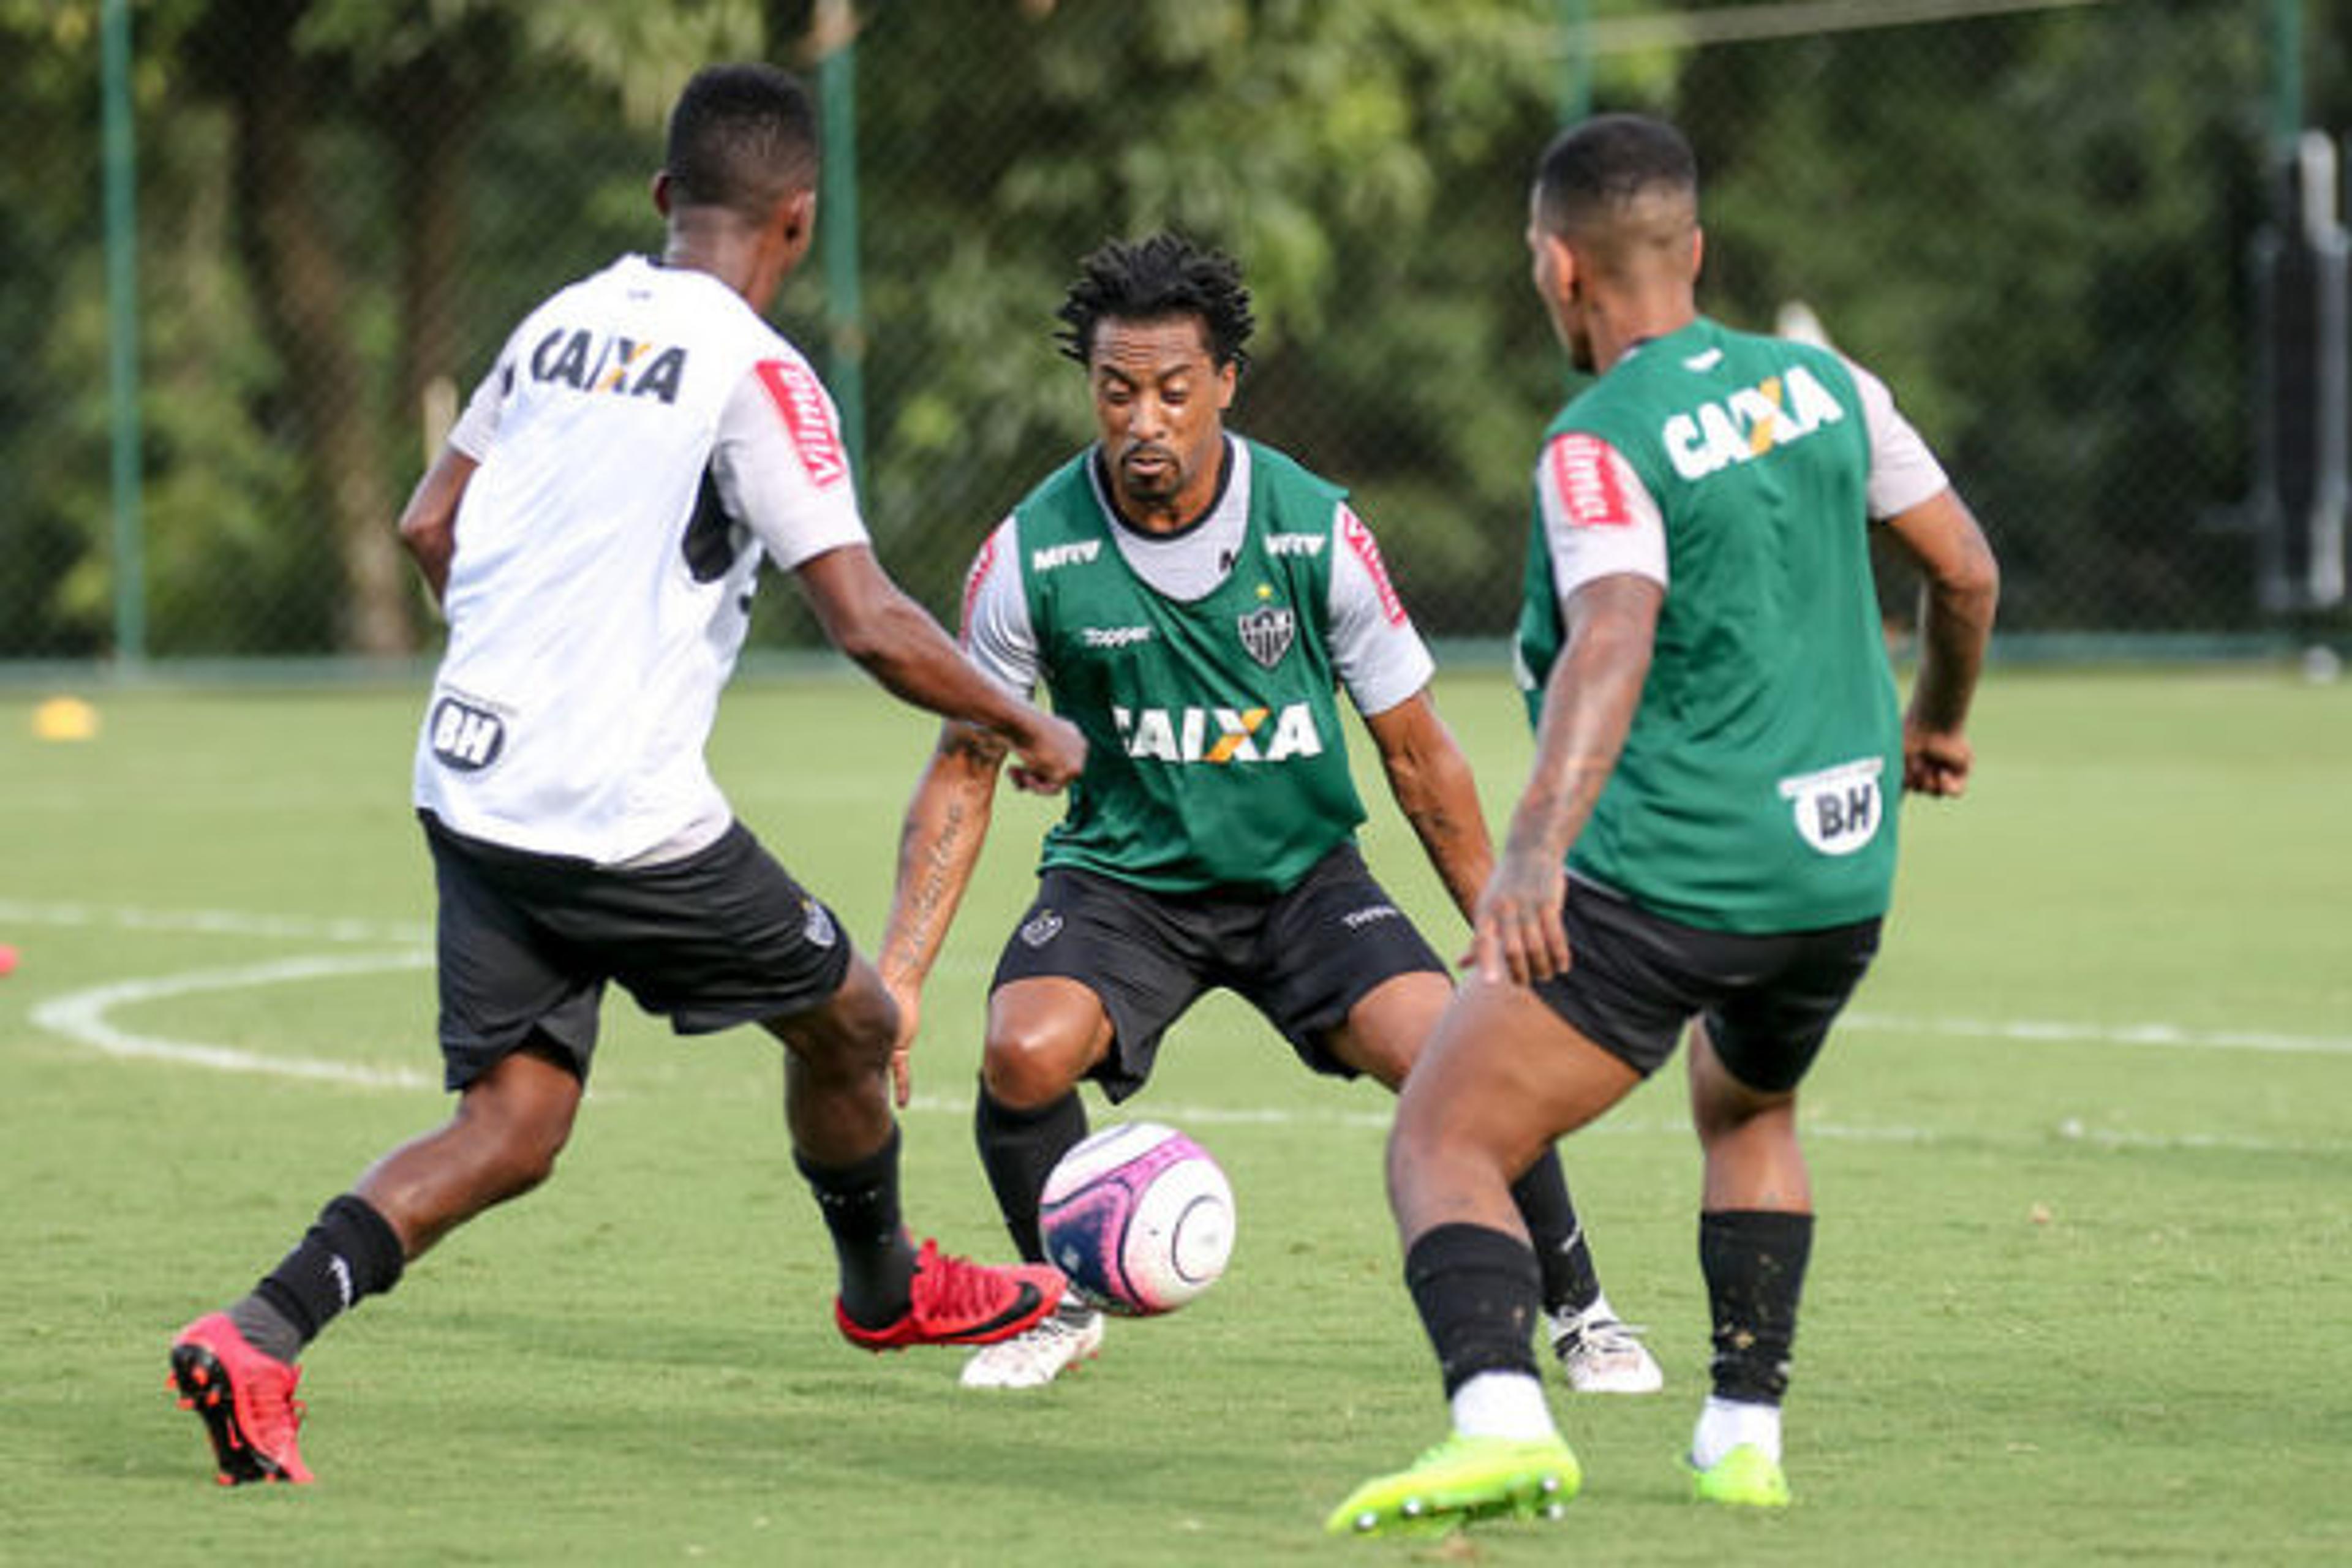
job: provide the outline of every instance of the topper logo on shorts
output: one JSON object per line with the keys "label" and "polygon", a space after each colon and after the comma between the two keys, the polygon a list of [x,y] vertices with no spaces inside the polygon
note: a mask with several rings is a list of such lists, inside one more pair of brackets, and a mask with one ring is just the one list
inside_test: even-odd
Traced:
{"label": "topper logo on shorts", "polygon": [[491,765],[502,752],[506,736],[502,721],[496,714],[453,696],[444,696],[434,707],[430,726],[430,746],[435,757],[446,766],[462,772],[478,772]]}
{"label": "topper logo on shorts", "polygon": [[619,335],[598,335],[583,329],[557,327],[541,341],[530,355],[528,367],[533,379],[545,384],[565,385],[580,391],[656,397],[665,404],[676,404],[687,362],[686,350],[677,347],[661,347]]}
{"label": "topper logo on shorts", "polygon": [[1845,418],[1845,412],[1830,392],[1802,365],[1795,365],[1780,375],[1668,418],[1659,432],[1667,455],[1678,475],[1695,481],[1731,466],[1748,462]]}
{"label": "topper logo on shorts", "polygon": [[772,359],[756,363],[755,373],[782,417],[799,458],[814,485],[820,489],[829,489],[847,479],[848,469],[829,403],[816,377],[801,363]]}

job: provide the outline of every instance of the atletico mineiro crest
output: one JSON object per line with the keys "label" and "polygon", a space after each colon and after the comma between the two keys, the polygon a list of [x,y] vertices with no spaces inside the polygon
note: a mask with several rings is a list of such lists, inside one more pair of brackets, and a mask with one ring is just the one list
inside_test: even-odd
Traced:
{"label": "atletico mineiro crest", "polygon": [[1271,669],[1280,663],[1294,641],[1296,626],[1293,610],[1267,604],[1237,617],[1239,638],[1249,655],[1265,668]]}

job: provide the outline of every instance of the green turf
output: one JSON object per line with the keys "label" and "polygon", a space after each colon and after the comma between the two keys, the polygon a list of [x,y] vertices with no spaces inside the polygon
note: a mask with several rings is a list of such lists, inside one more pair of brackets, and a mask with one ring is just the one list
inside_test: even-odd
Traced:
{"label": "green turf", "polygon": [[[1587,1476],[1564,1523],[1501,1526],[1443,1544],[1326,1542],[1320,1519],[1360,1479],[1401,1466],[1443,1434],[1443,1412],[1377,1193],[1382,1096],[1307,1079],[1255,1018],[1220,998],[1181,1025],[1141,1110],[1186,1124],[1231,1170],[1242,1211],[1231,1277],[1166,1322],[1116,1326],[1102,1361],[1039,1396],[965,1394],[948,1352],[864,1358],[829,1328],[829,1252],[784,1151],[772,1049],[748,1032],[684,1047],[616,1001],[582,1129],[551,1187],[467,1228],[314,1349],[305,1385],[315,1489],[215,1489],[194,1421],[170,1407],[163,1349],[175,1325],[244,1289],[375,1152],[446,1114],[438,1091],[222,1070],[97,1050],[219,1046],[264,1057],[433,1075],[428,872],[405,802],[415,691],[103,695],[96,741],[37,743],[25,696],[0,702],[0,937],[23,953],[0,994],[0,1563],[641,1563],[1241,1564],[1319,1560],[1516,1563],[2338,1563],[2352,1552],[2352,691],[2259,671],[2000,676],[1984,693],[1972,797],[1908,809],[1904,877],[1885,958],[1809,1087],[1806,1117],[1822,1218],[1788,1418],[1791,1511],[1760,1518],[1695,1509],[1675,1462],[1705,1382],[1706,1329],[1692,1235],[1696,1169],[1672,1069],[1565,1150],[1616,1303],[1652,1329],[1670,1389],[1648,1401],[1553,1400]],[[930,729],[848,680],[741,689],[728,699],[715,762],[740,810],[869,942],[883,914],[896,823]],[[916,1222],[962,1250],[1003,1251],[966,1129],[981,991],[994,946],[1024,901],[1043,805],[1007,796],[982,879],[928,1000],[907,1171]],[[1501,681],[1465,677],[1441,692],[1498,809],[1520,782],[1528,743]],[[1391,809],[1376,797],[1367,852],[1450,950],[1459,931]]]}

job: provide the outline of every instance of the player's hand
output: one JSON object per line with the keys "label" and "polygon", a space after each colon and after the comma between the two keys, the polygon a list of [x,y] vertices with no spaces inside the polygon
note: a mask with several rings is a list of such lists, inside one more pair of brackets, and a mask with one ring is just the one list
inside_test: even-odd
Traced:
{"label": "player's hand", "polygon": [[1973,749],[1962,734],[1950,731],[1937,731],[1906,722],[1903,739],[1904,763],[1904,787],[1907,792],[1942,797],[1958,797],[1963,794],[1973,764]]}
{"label": "player's hand", "polygon": [[919,1022],[920,1005],[919,988],[902,982],[895,982],[886,977],[883,984],[897,1005],[899,1022],[890,1054],[889,1066],[894,1103],[899,1110],[908,1107],[911,1097],[911,1056]]}
{"label": "player's hand", "polygon": [[1059,793],[1077,778],[1085,764],[1087,745],[1081,732],[1070,722],[1053,715],[1039,713],[1029,731],[1016,739],[1016,754],[1007,773],[1017,788],[1031,793],[1048,795]]}
{"label": "player's hand", "polygon": [[1497,864],[1479,898],[1475,913],[1472,948],[1464,959],[1479,979],[1491,983],[1526,984],[1552,978],[1570,968],[1572,957],[1560,913],[1566,887],[1564,866],[1550,855],[1533,860],[1508,852]]}

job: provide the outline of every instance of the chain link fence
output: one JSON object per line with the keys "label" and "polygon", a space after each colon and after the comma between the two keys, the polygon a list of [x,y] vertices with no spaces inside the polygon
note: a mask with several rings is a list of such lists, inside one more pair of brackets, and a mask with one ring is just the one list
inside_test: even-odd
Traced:
{"label": "chain link fence", "polygon": [[[2256,500],[2265,321],[2253,258],[2278,213],[2280,121],[2344,113],[2347,5],[2250,0],[1850,0],[1674,7],[1529,0],[887,0],[866,5],[433,0],[0,0],[0,661],[156,661],[429,653],[437,632],[390,525],[434,438],[520,313],[558,283],[659,240],[646,193],[667,97],[698,62],[758,53],[803,68],[830,97],[826,238],[775,310],[848,405],[869,518],[885,563],[945,617],[969,555],[994,520],[1091,433],[1082,374],[1055,352],[1053,314],[1077,257],[1107,237],[1178,226],[1243,260],[1261,320],[1233,423],[1352,488],[1427,632],[1496,639],[1513,618],[1536,437],[1572,384],[1528,285],[1522,233],[1532,161],[1561,119],[1585,106],[1667,114],[1700,152],[1708,244],[1703,304],[1737,326],[1810,324],[1887,378],[1978,509],[2003,557],[2005,633],[2242,637],[2278,630],[2300,601],[2264,600],[2257,566],[2284,524]],[[756,637],[779,647],[814,640],[792,594],[767,595]],[[110,158],[109,99],[129,110]]]}

